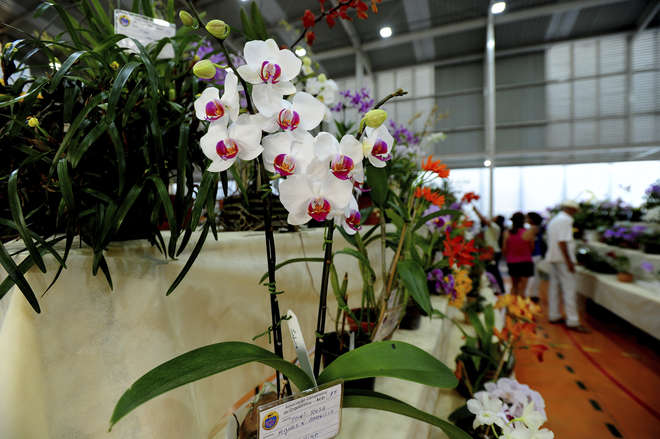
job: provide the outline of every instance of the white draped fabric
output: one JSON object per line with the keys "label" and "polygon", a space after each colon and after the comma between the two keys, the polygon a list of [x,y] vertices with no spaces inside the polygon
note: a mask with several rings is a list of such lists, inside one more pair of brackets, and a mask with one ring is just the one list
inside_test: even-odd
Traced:
{"label": "white draped fabric", "polygon": [[[174,390],[147,403],[130,414],[107,433],[113,407],[124,391],[145,372],[175,356],[204,345],[224,341],[252,342],[252,337],[264,331],[270,323],[268,290],[257,282],[266,270],[264,237],[260,232],[220,233],[218,243],[210,237],[198,259],[179,288],[168,298],[164,294],[186,261],[192,246],[175,261],[165,261],[157,250],[144,241],[113,243],[105,255],[114,280],[114,291],[110,290],[101,272],[95,277],[91,275],[92,252],[89,248],[74,249],[67,262],[68,268],[50,291],[39,299],[43,313],[35,314],[17,289],[3,297],[0,315],[0,439],[80,439],[103,438],[147,439],[216,438],[228,409],[251,388],[273,374],[272,369],[256,364],[241,367]],[[308,346],[312,347],[317,313],[321,263],[296,263],[278,270],[278,288],[286,292],[279,297],[282,314],[291,308],[299,318]],[[317,229],[299,233],[275,234],[279,262],[293,257],[322,256],[323,230]],[[338,274],[349,273],[349,297],[359,306],[361,282],[356,260],[346,255],[337,255]],[[29,272],[28,280],[40,296],[55,274],[56,263],[51,259],[47,276],[35,271]],[[329,291],[327,329],[333,329],[336,303]],[[296,358],[289,339],[285,333],[285,358]],[[380,267],[378,246],[373,246],[373,267]],[[267,337],[262,337],[254,343],[269,349]],[[337,235],[335,249],[344,248],[346,242]]]}

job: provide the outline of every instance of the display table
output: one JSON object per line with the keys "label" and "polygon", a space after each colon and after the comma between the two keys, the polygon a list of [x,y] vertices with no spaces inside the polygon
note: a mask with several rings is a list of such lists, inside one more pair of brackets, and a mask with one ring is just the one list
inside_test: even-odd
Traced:
{"label": "display table", "polygon": [[604,255],[611,252],[628,257],[630,261],[632,274],[638,279],[652,280],[654,276],[641,268],[641,263],[646,262],[652,264],[656,273],[660,270],[660,255],[656,254],[651,254],[645,253],[640,250],[627,249],[606,244],[594,241],[590,241],[585,244],[590,247],[595,251],[602,255]]}
{"label": "display table", "polygon": [[660,282],[645,281],[629,283],[623,283],[617,280],[616,275],[608,275],[595,273],[578,266],[577,283],[577,290],[579,294],[591,299],[627,321],[660,340],[660,289]]}
{"label": "display table", "polygon": [[[102,274],[91,276],[92,252],[86,248],[72,250],[65,270],[53,288],[40,301],[42,314],[34,313],[18,290],[11,291],[1,300],[0,336],[0,439],[81,439],[104,438],[148,439],[214,438],[217,426],[231,405],[256,383],[261,382],[272,374],[272,369],[259,364],[247,365],[174,390],[145,404],[120,421],[108,435],[107,430],[112,409],[124,391],[145,372],[177,355],[207,344],[233,340],[249,342],[270,325],[268,291],[257,282],[266,270],[264,233],[254,232],[220,233],[218,243],[210,237],[195,264],[174,294],[166,298],[165,292],[185,263],[193,244],[175,261],[165,261],[157,250],[144,241],[110,244],[106,256],[115,287],[111,292]],[[317,313],[321,263],[287,265],[278,272],[278,288],[286,292],[279,296],[281,312],[294,309],[305,334],[314,334]],[[293,257],[322,256],[323,229],[316,229],[300,233],[275,234],[278,263]],[[355,259],[347,255],[337,255],[338,274],[349,273],[349,298],[359,304],[362,283]],[[48,274],[32,271],[27,276],[39,297],[56,273],[56,262],[47,258]],[[328,327],[333,327],[336,303],[331,292],[328,297]],[[379,244],[370,248],[373,266],[380,267]],[[285,358],[296,358],[291,344],[285,339]],[[335,250],[343,248],[345,243],[339,235],[335,241]],[[263,337],[254,343],[269,349],[267,338]]]}

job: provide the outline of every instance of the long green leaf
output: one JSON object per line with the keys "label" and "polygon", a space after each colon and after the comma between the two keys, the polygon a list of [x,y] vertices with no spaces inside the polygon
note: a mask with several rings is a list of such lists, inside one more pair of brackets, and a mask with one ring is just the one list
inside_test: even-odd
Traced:
{"label": "long green leaf", "polygon": [[378,207],[383,208],[386,203],[389,191],[388,180],[388,176],[386,168],[377,168],[373,166],[367,166],[365,170],[367,181],[371,190],[370,195],[372,199]]}
{"label": "long green leaf", "polygon": [[32,239],[31,234],[26,224],[18,194],[17,184],[18,170],[14,170],[10,175],[8,182],[8,195],[9,205],[12,217],[17,226],[17,230],[27,250],[34,260],[36,264],[43,273],[47,271],[43,260]]}
{"label": "long green leaf", "polygon": [[[177,224],[173,206],[167,188],[161,178],[157,176],[153,175],[148,178],[154,183],[158,194],[165,210],[166,217],[168,221],[170,230],[173,232],[177,230]],[[173,254],[170,256],[174,256]]]}
{"label": "long green leaf", "polygon": [[115,215],[114,221],[115,225],[114,227],[114,231],[116,234],[119,230],[127,214],[140,194],[142,190],[142,186],[136,184],[128,191]]}
{"label": "long green leaf", "polygon": [[123,142],[122,141],[116,125],[114,121],[109,123],[107,131],[110,137],[111,142],[115,150],[115,152],[118,177],[118,184],[117,193],[119,194],[123,193],[125,184],[126,166],[126,162]]}
{"label": "long green leaf", "polygon": [[364,378],[384,376],[402,379],[441,388],[454,388],[458,382],[453,372],[444,364],[423,350],[405,342],[397,341],[383,341],[368,344],[343,354],[335,360],[322,372],[317,380],[319,384],[327,383],[339,379],[347,381]]}
{"label": "long green leaf", "polygon": [[108,125],[106,120],[102,120],[91,129],[79,143],[71,148],[69,153],[67,156],[73,168],[76,168],[91,145],[95,143],[107,129]]}
{"label": "long green leaf", "polygon": [[60,190],[65,203],[68,210],[71,212],[75,210],[75,204],[73,191],[71,179],[69,175],[67,162],[66,159],[61,159],[58,163],[57,169],[59,181]]}
{"label": "long green leaf", "polygon": [[81,56],[86,54],[88,51],[77,51],[72,54],[68,57],[57,71],[50,82],[49,93],[53,93],[57,88],[60,82],[69,70],[73,65]]}
{"label": "long green leaf", "polygon": [[83,121],[85,121],[89,112],[102,102],[104,98],[104,93],[100,93],[89,99],[82,111],[77,115],[63,139],[53,159],[52,164],[53,168],[59,160],[60,157],[71,141]]}
{"label": "long green leaf", "polygon": [[19,267],[15,263],[0,240],[0,263],[14,283],[19,289],[35,311],[35,312],[40,313],[40,308],[35,294],[31,287],[25,278]]}
{"label": "long green leaf", "polygon": [[427,314],[431,314],[432,310],[426,275],[423,268],[415,261],[408,259],[400,261],[397,266],[397,272],[404,285],[415,301]]}
{"label": "long green leaf", "polygon": [[121,93],[126,83],[129,79],[131,75],[140,64],[136,61],[131,61],[123,66],[117,75],[109,95],[107,113],[106,117],[108,121],[113,121],[115,117],[117,103],[118,103],[121,96]]}
{"label": "long green leaf", "polygon": [[152,4],[152,0],[142,0],[142,9],[144,14],[148,16],[153,18],[154,16],[154,12]]}
{"label": "long green leaf", "polygon": [[303,370],[272,353],[258,346],[241,342],[223,342],[199,348],[181,355],[160,365],[148,372],[136,381],[121,397],[114,409],[110,422],[110,428],[120,419],[138,406],[163,393],[183,385],[248,363],[257,362],[264,364],[278,370],[288,377],[299,389],[305,390],[313,386],[312,382]]}
{"label": "long green leaf", "polygon": [[439,428],[451,439],[472,439],[469,435],[461,429],[450,423],[428,413],[422,411],[408,404],[384,394],[367,390],[357,389],[344,389],[343,408],[367,408],[380,410],[398,414],[426,422]]}
{"label": "long green leaf", "polygon": [[345,248],[334,252],[334,255],[341,254],[346,254],[354,257],[361,261],[364,265],[371,273],[375,275],[375,273],[368,258],[363,254],[356,250],[349,248]]}
{"label": "long green leaf", "polygon": [[97,19],[102,25],[104,29],[108,34],[112,34],[114,31],[114,27],[105,11],[101,5],[98,0],[90,0],[94,8],[95,13]]}
{"label": "long green leaf", "polygon": [[176,278],[166,293],[167,297],[168,296],[173,293],[173,292],[181,282],[184,278],[192,266],[194,262],[198,256],[208,235],[208,232],[211,224],[207,221],[204,225],[203,229],[199,238],[189,257],[181,271]]}

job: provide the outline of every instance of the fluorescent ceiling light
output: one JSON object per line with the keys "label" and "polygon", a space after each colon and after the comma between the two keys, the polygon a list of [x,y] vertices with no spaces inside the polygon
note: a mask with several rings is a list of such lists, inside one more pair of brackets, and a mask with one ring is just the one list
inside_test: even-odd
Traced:
{"label": "fluorescent ceiling light", "polygon": [[505,11],[506,7],[506,2],[502,1],[494,2],[491,6],[491,13],[494,14],[499,14]]}
{"label": "fluorescent ceiling light", "polygon": [[299,47],[295,49],[295,54],[299,57],[304,57],[306,54],[307,53],[305,48]]}
{"label": "fluorescent ceiling light", "polygon": [[488,159],[484,160],[484,163],[483,163],[485,167],[491,167],[492,163],[492,161]]}
{"label": "fluorescent ceiling light", "polygon": [[391,37],[392,33],[392,31],[391,27],[387,26],[383,27],[379,30],[380,37],[386,39],[387,38]]}

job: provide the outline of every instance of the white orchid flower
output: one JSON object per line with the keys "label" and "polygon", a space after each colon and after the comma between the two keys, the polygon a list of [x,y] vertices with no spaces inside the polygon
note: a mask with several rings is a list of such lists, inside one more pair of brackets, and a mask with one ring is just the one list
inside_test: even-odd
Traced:
{"label": "white orchid flower", "polygon": [[337,100],[339,89],[337,83],[333,80],[328,79],[324,74],[321,74],[316,77],[309,78],[306,82],[305,86],[305,90],[313,95],[317,96],[318,99],[326,105],[332,106]]}
{"label": "white orchid flower", "polygon": [[335,215],[331,212],[343,211],[347,206],[352,195],[352,185],[349,181],[337,179],[328,172],[321,179],[314,175],[302,174],[292,175],[280,183],[279,187],[280,193],[280,200],[289,213],[287,221],[293,225],[300,225],[306,223],[313,218],[317,221],[323,221]]}
{"label": "white orchid flower", "polygon": [[228,68],[224,85],[224,92],[222,97],[219,96],[219,90],[212,86],[205,89],[194,103],[194,104],[197,119],[215,122],[228,115],[232,121],[236,121],[238,118],[240,107],[238,88],[238,77]]}
{"label": "white orchid flower", "polygon": [[526,424],[525,425],[534,430],[538,430],[547,420],[545,414],[536,409],[533,401],[524,407],[523,412],[519,419]]}
{"label": "white orchid flower", "polygon": [[270,117],[280,110],[282,96],[296,93],[296,88],[291,82],[300,72],[302,61],[292,51],[285,49],[280,50],[273,38],[265,41],[258,40],[248,41],[244,47],[244,57],[247,64],[238,67],[238,72],[242,78],[253,85],[252,97],[257,110],[265,116]]}
{"label": "white orchid flower", "polygon": [[348,204],[344,210],[336,213],[334,218],[336,223],[343,227],[347,234],[352,235],[361,229],[361,216],[357,202],[353,196],[351,196]]}
{"label": "white orchid flower", "polygon": [[318,99],[314,98],[311,94],[303,92],[297,92],[293,97],[292,101],[285,100],[281,100],[280,109],[276,114],[269,118],[262,117],[263,122],[262,129],[267,132],[271,133],[280,130],[297,135],[310,131],[317,127],[323,119],[325,114],[326,108]]}
{"label": "white orchid flower", "polygon": [[227,169],[239,158],[243,160],[251,160],[257,157],[264,150],[260,143],[261,139],[261,129],[249,115],[244,114],[239,117],[237,121],[228,126],[224,123],[214,123],[210,125],[209,130],[200,140],[200,144],[203,152],[212,162],[208,169],[210,172],[220,172]]}
{"label": "white orchid flower", "polygon": [[271,172],[276,172],[282,176],[289,176],[304,172],[314,158],[314,137],[305,131],[298,136],[293,137],[288,133],[282,132],[265,136],[262,141],[264,149],[263,156],[265,168]]}
{"label": "white orchid flower", "polygon": [[376,128],[366,127],[365,132],[366,136],[364,136],[362,142],[364,155],[374,167],[382,168],[382,167],[386,166],[386,162],[390,160],[392,156],[391,153],[394,142],[394,139],[384,124]]}
{"label": "white orchid flower", "polygon": [[483,425],[490,425],[494,424],[503,427],[507,424],[502,415],[503,409],[503,402],[498,398],[493,398],[486,392],[482,391],[476,393],[473,399],[468,400],[467,405],[468,410],[475,415],[475,419],[473,423],[473,428],[475,429]]}
{"label": "white orchid flower", "polygon": [[326,132],[321,132],[315,137],[314,148],[316,156],[322,161],[329,164],[330,171],[336,177],[342,180],[352,180],[360,182],[364,182],[364,173],[362,164],[363,154],[361,143],[351,135],[345,135],[339,143],[334,135]]}

